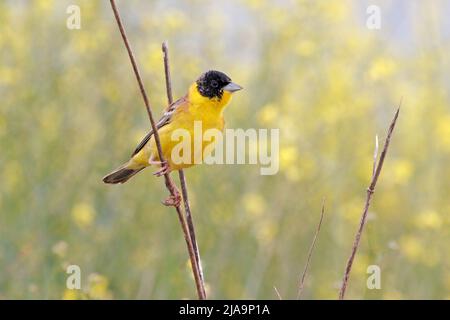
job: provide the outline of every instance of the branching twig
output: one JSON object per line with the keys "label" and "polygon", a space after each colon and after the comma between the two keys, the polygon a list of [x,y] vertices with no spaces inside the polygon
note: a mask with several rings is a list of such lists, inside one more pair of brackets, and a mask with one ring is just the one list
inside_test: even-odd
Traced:
{"label": "branching twig", "polygon": [[[366,200],[363,212],[361,218],[358,230],[356,234],[349,259],[348,259],[342,284],[340,289],[339,296],[340,300],[344,299],[345,294],[351,270],[352,266],[357,250],[359,246],[360,240],[362,233],[365,224],[370,203],[372,196],[375,190],[376,184],[380,175],[390,142],[391,137],[394,130],[401,106],[401,101],[390,125],[383,149],[379,159],[378,164],[376,164],[376,157],[374,157],[374,168],[371,182],[367,190]],[[379,148],[376,142],[375,151]]]}
{"label": "branching twig", "polygon": [[320,219],[315,233],[312,243],[309,250],[307,260],[301,279],[297,295],[297,299],[299,299],[302,293],[304,288],[304,284],[311,259],[313,251],[314,251],[316,241],[321,228],[322,223],[324,215],[325,199],[323,199]]}
{"label": "branching twig", "polygon": [[[191,213],[188,195],[186,179],[185,178],[184,172],[181,168],[180,170],[178,170],[183,200],[185,211],[185,215],[194,251],[197,264],[199,268],[200,276],[202,283],[204,287],[204,280],[202,266],[200,257],[200,253],[198,247],[196,239],[195,229]],[[173,98],[171,80],[169,59],[169,55],[167,43],[163,41],[162,47],[164,62],[165,76],[167,96],[169,105],[173,103]]]}
{"label": "branching twig", "polygon": [[[117,8],[114,0],[109,0],[122,37],[130,59],[144,102],[150,121],[159,156],[160,161],[164,163],[163,153],[155,121],[154,120],[150,105],[133,53],[130,46]],[[202,284],[199,268],[197,264],[194,251],[193,246],[187,225],[180,207],[180,205],[175,206],[182,229],[188,250],[199,299],[206,299],[204,288]],[[171,179],[169,173],[164,174],[166,186],[172,196],[176,196],[178,192],[175,185]]]}

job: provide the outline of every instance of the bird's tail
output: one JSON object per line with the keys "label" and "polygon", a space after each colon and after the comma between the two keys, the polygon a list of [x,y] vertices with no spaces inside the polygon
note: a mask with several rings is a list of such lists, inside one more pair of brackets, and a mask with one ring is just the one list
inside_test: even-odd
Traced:
{"label": "bird's tail", "polygon": [[131,161],[130,161],[115,170],[111,173],[107,175],[103,178],[103,182],[106,183],[111,184],[124,183],[130,179],[133,176],[145,168],[145,166],[139,167],[133,166],[131,165]]}

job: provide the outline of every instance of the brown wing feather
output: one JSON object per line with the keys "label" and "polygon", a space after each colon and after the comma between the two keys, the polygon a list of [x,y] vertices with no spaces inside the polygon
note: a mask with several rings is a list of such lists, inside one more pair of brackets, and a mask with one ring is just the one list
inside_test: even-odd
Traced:
{"label": "brown wing feather", "polygon": [[[157,129],[159,129],[164,126],[171,122],[172,116],[177,109],[179,107],[185,103],[186,101],[187,103],[187,98],[186,96],[177,100],[167,107],[167,108],[164,114],[161,118],[156,125]],[[153,134],[153,130],[151,130],[142,140],[138,145],[132,154],[132,157],[142,150],[142,149],[148,142]]]}

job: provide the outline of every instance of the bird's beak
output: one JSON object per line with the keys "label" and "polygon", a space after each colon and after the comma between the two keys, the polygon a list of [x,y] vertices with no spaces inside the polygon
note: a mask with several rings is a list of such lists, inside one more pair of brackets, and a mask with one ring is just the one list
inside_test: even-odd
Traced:
{"label": "bird's beak", "polygon": [[238,91],[244,88],[239,85],[235,83],[231,82],[230,83],[223,87],[222,89],[229,92],[234,93],[232,92]]}

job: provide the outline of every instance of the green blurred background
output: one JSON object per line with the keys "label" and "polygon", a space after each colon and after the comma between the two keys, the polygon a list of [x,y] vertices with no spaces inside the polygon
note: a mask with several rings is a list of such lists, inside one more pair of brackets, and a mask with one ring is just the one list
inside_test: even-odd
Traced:
{"label": "green blurred background", "polygon": [[[246,89],[238,93],[226,112],[227,128],[280,128],[280,172],[274,176],[260,176],[258,166],[243,165],[197,166],[186,171],[209,297],[228,299],[275,299],[274,285],[284,298],[295,298],[297,285],[320,214],[322,198],[326,197],[326,215],[311,266],[303,297],[310,299],[337,299],[338,290],[362,209],[371,171],[375,134],[383,141],[396,106],[403,96],[402,110],[350,279],[348,298],[365,299],[450,298],[450,198],[450,42],[449,5],[448,1],[239,1],[162,0],[158,1],[117,1],[157,117],[166,104],[161,47],[162,40],[169,40],[174,93],[178,98],[201,72],[210,69],[223,70]],[[167,193],[162,182],[147,170],[122,186],[103,185],[101,177],[125,161],[149,126],[146,112],[108,1],[75,0],[51,1],[0,1],[0,298],[93,299],[102,298],[131,299],[196,298],[183,236],[174,211],[159,204]],[[66,290],[66,268],[70,263],[82,267],[82,291]],[[382,290],[366,289],[366,268],[375,263],[382,270]],[[380,5],[382,22],[380,31],[366,28],[367,5]],[[81,30],[66,29],[67,5],[81,6]]]}

